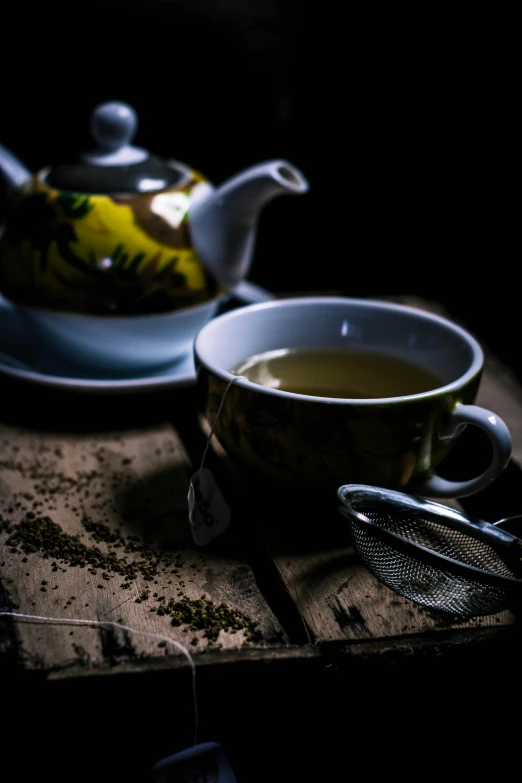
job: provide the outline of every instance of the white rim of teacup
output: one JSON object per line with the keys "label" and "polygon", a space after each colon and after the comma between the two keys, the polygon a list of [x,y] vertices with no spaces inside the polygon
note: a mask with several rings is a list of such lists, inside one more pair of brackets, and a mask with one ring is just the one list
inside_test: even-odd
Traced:
{"label": "white rim of teacup", "polygon": [[[457,391],[480,373],[484,366],[485,354],[478,340],[466,329],[446,317],[420,309],[412,305],[383,301],[376,299],[362,299],[350,297],[320,296],[305,296],[301,297],[283,298],[244,306],[217,316],[202,327],[194,340],[194,354],[197,362],[201,363],[208,371],[228,383],[234,382],[234,386],[280,398],[323,403],[342,406],[349,405],[379,406],[385,404],[401,404],[406,400],[426,399]],[[222,323],[241,319],[246,312],[275,309],[283,307],[306,307],[312,304],[320,306],[327,305],[355,305],[364,308],[380,309],[387,312],[396,312],[413,315],[417,318],[439,326],[457,336],[471,349],[473,358],[467,371],[452,382],[425,392],[397,397],[363,398],[334,398],[300,394],[270,387],[259,384],[225,370],[214,363],[210,350],[204,347],[204,341],[207,334],[215,330]]]}

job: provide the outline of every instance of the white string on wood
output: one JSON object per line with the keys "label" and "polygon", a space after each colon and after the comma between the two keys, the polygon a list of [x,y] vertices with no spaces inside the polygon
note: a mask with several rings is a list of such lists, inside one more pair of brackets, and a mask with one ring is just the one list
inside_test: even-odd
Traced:
{"label": "white string on wood", "polygon": [[150,638],[157,639],[171,644],[184,653],[188,660],[192,671],[192,684],[194,708],[194,746],[197,745],[198,719],[197,690],[196,692],[196,668],[194,660],[187,649],[179,642],[169,637],[154,632],[142,631],[114,621],[90,620],[75,618],[54,618],[0,610],[0,616],[12,617],[20,619],[48,622],[58,624],[98,626],[100,627],[109,626],[135,634]]}

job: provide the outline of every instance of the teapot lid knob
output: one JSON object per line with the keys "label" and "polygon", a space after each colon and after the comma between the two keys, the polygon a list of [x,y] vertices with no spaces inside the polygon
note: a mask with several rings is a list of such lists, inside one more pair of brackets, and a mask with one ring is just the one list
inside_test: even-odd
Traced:
{"label": "teapot lid knob", "polygon": [[92,112],[90,124],[91,133],[99,145],[95,151],[83,153],[82,158],[89,164],[110,166],[135,164],[146,160],[149,155],[146,150],[131,145],[131,141],[135,135],[138,123],[137,113],[132,106],[120,101],[110,101],[98,105]]}

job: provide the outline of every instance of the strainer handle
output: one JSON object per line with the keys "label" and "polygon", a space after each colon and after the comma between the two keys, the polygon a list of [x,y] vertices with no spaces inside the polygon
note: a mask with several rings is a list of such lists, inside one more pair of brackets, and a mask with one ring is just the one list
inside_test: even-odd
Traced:
{"label": "strainer handle", "polygon": [[477,405],[458,403],[452,412],[449,419],[444,425],[441,437],[445,439],[454,439],[467,424],[479,427],[488,436],[493,452],[490,464],[483,473],[473,478],[463,481],[455,481],[444,479],[435,472],[425,481],[420,485],[415,487],[415,491],[419,494],[436,498],[457,498],[469,496],[485,489],[500,475],[507,466],[512,452],[512,440],[510,432],[504,421],[496,414],[489,410]]}

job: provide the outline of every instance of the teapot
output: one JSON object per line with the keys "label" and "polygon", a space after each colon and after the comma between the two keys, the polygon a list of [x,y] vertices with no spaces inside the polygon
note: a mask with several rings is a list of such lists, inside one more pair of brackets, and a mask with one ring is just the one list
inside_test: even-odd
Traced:
{"label": "teapot", "polygon": [[45,167],[33,175],[12,152],[0,144],[0,177],[7,187],[8,207],[0,243],[0,292],[8,301],[25,307],[102,316],[166,313],[208,302],[245,280],[252,264],[259,214],[266,204],[279,195],[305,194],[310,186],[303,173],[286,160],[270,160],[253,165],[215,187],[201,172],[176,159],[162,159],[132,143],[138,123],[136,110],[124,102],[110,101],[96,106],[91,115],[90,130],[98,146],[72,162]]}

